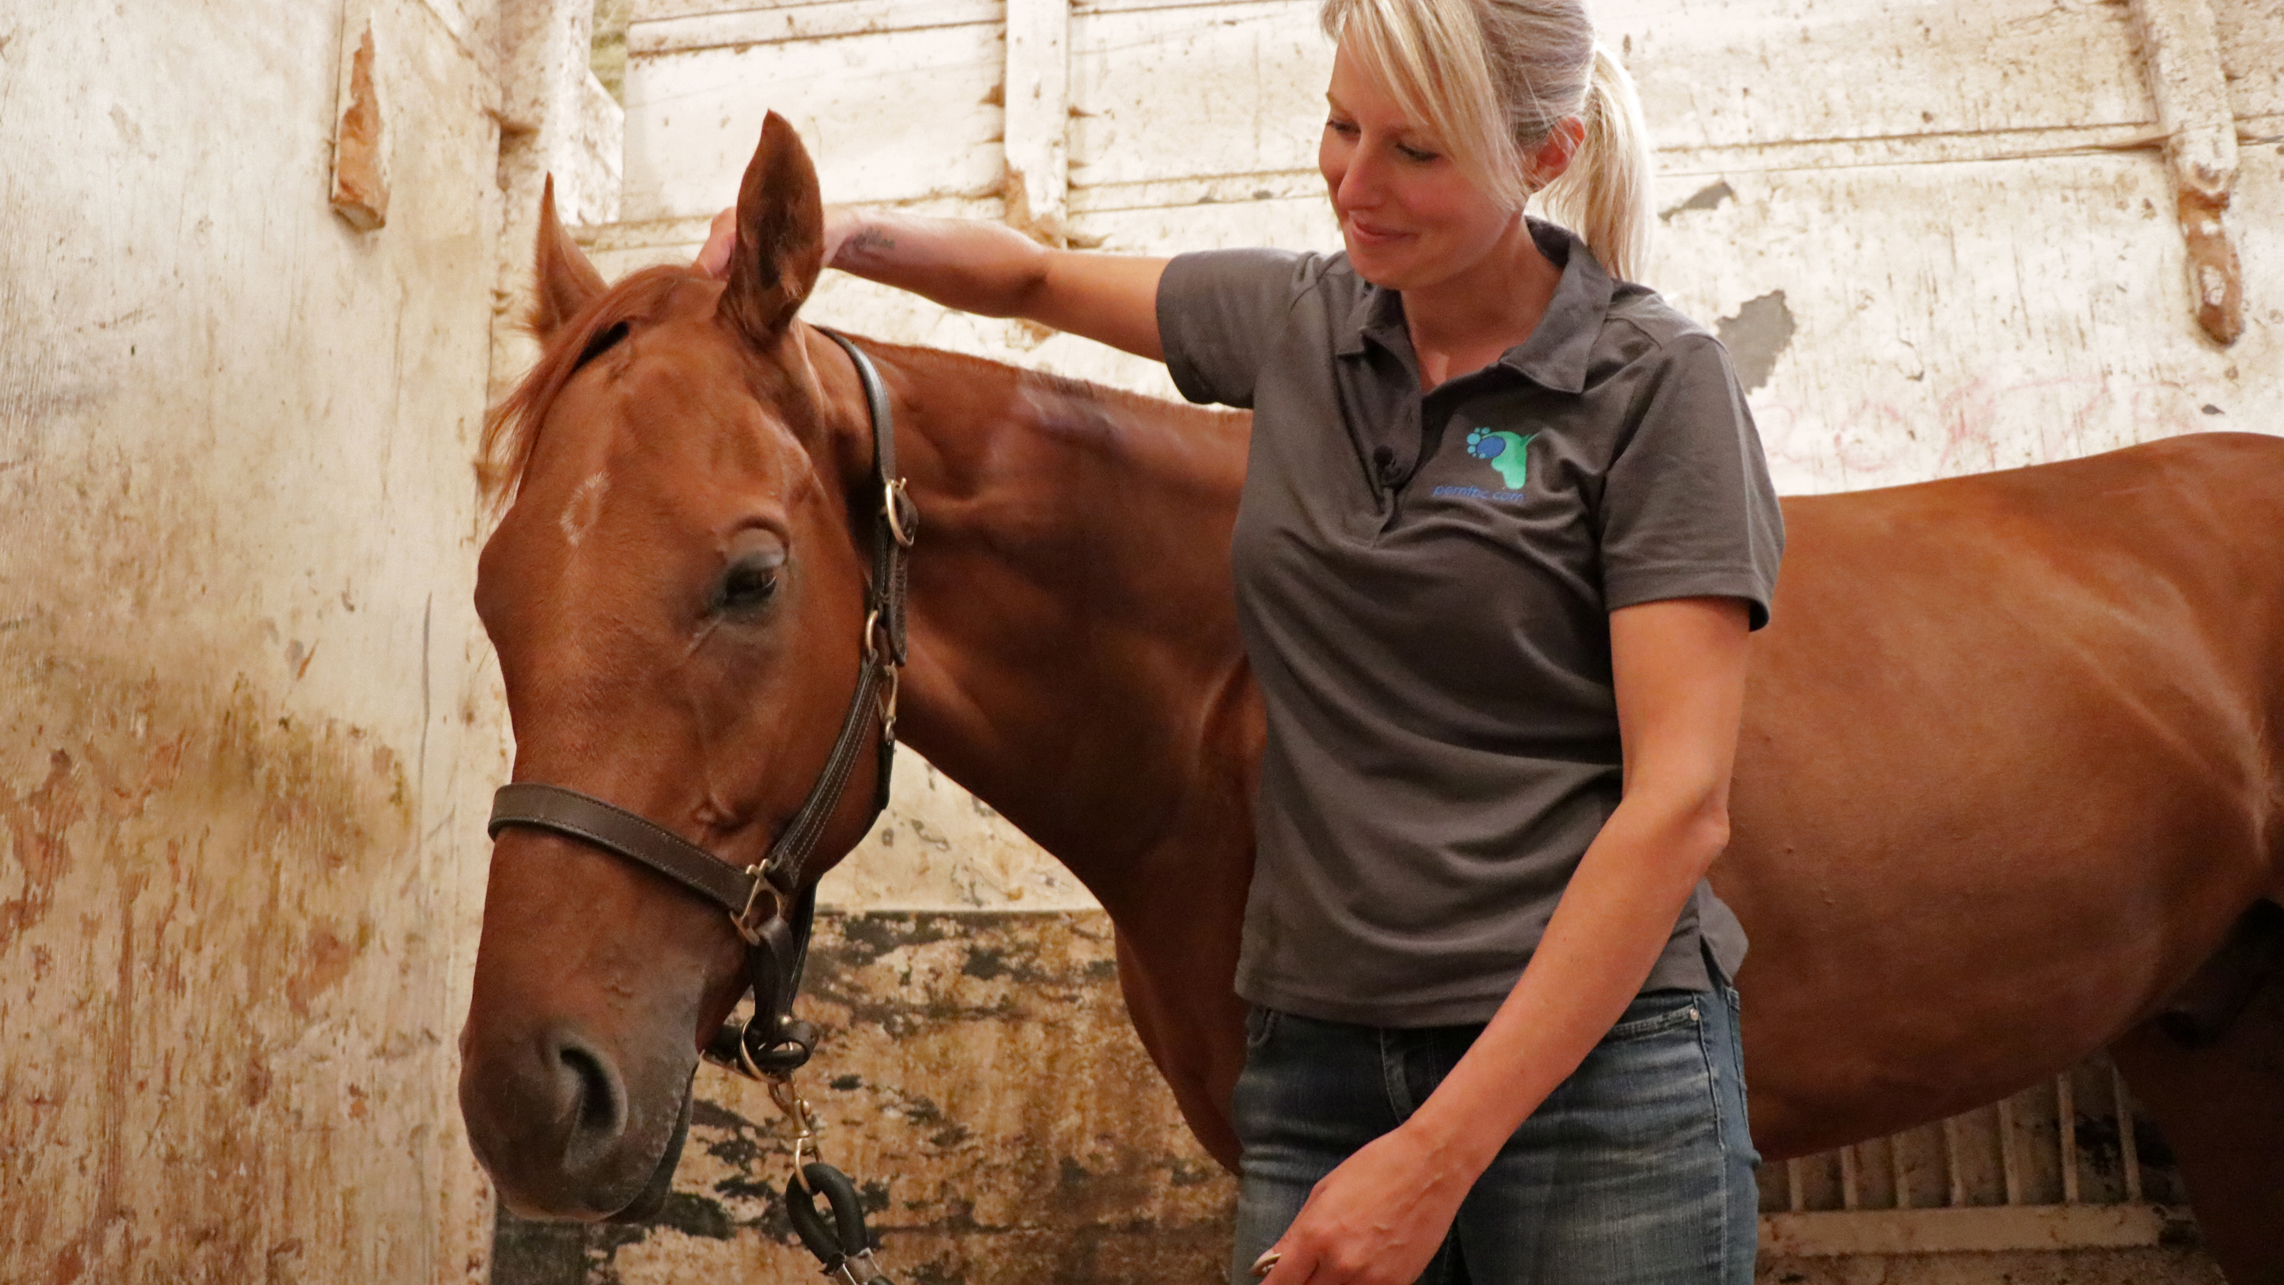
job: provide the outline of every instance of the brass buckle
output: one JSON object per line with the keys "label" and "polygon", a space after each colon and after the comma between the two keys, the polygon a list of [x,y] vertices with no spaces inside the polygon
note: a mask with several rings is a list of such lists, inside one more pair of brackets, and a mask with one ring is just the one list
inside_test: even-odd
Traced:
{"label": "brass buckle", "polygon": [[766,890],[770,900],[770,917],[784,917],[785,898],[766,876],[764,864],[755,864],[744,871],[754,882],[744,909],[731,917],[734,927],[750,948],[761,944],[758,924],[763,921],[755,915]]}

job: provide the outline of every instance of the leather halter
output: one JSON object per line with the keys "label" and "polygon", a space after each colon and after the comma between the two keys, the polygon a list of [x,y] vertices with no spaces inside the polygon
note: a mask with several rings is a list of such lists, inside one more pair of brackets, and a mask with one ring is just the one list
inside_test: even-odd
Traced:
{"label": "leather halter", "polygon": [[491,838],[510,827],[538,829],[566,836],[649,868],[726,910],[747,946],[746,966],[755,1012],[742,1029],[726,1025],[705,1048],[706,1060],[751,1077],[783,1077],[807,1062],[816,1040],[815,1028],[790,1016],[810,937],[815,891],[804,882],[804,868],[845,790],[873,718],[879,719],[877,789],[867,828],[887,805],[893,760],[899,670],[906,660],[907,553],[916,535],[918,514],[895,467],[893,425],[886,391],[872,362],[850,339],[819,327],[851,357],[865,393],[874,447],[873,483],[882,501],[873,529],[873,557],[862,638],[863,662],[850,706],[819,777],[759,864],[742,869],[635,813],[563,786],[519,781],[498,788],[487,830]]}

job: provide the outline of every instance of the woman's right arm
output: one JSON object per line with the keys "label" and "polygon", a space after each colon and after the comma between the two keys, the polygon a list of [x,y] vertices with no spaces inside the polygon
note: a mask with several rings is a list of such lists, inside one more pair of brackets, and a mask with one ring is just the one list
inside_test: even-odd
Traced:
{"label": "woman's right arm", "polygon": [[830,265],[858,276],[914,292],[947,307],[988,316],[1021,317],[1155,360],[1165,360],[1156,317],[1157,290],[1167,259],[1052,249],[1002,224],[980,220],[951,219],[837,208],[827,210],[826,242]]}
{"label": "woman's right arm", "polygon": [[[828,206],[825,216],[824,240],[828,266],[919,294],[946,307],[989,316],[1023,318],[1159,361],[1165,360],[1156,315],[1157,288],[1167,259],[1051,249],[1000,223]],[[716,221],[715,231],[698,265],[719,274],[733,249],[734,219]]]}

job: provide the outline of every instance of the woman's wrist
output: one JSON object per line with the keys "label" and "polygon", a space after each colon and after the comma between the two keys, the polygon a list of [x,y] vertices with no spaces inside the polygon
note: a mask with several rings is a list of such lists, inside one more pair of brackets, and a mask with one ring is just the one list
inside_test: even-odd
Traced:
{"label": "woman's wrist", "polygon": [[1487,1119],[1481,1104],[1468,1100],[1466,1086],[1447,1081],[1401,1126],[1436,1167],[1455,1172],[1462,1184],[1471,1184],[1488,1167],[1520,1121],[1513,1124]]}

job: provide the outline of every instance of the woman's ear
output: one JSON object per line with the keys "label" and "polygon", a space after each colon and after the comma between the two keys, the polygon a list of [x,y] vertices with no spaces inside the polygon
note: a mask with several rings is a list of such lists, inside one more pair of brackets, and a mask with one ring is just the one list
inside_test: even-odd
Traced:
{"label": "woman's ear", "polygon": [[1574,115],[1562,118],[1551,127],[1542,143],[1525,158],[1525,179],[1529,190],[1534,193],[1550,185],[1565,173],[1576,156],[1585,134],[1585,125],[1580,117]]}

